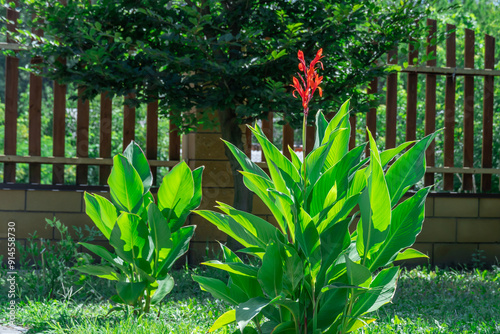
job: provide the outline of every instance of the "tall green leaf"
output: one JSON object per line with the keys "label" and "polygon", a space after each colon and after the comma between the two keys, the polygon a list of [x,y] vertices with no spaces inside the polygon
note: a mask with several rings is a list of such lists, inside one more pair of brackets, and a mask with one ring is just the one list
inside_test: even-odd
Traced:
{"label": "tall green leaf", "polygon": [[185,221],[179,222],[179,219],[182,215],[184,211],[191,201],[194,193],[194,182],[192,172],[184,161],[183,161],[172,168],[170,172],[164,176],[161,186],[159,187],[157,195],[158,199],[158,207],[166,217],[171,226],[176,226],[178,222],[182,225]]}
{"label": "tall green leaf", "polygon": [[283,287],[283,261],[281,257],[281,254],[279,245],[275,243],[271,243],[266,247],[266,251],[262,261],[262,265],[259,270],[257,277],[260,284],[262,288],[266,293],[269,297],[273,298],[280,295]]}
{"label": "tall green leaf", "polygon": [[148,229],[146,225],[139,216],[125,212],[123,212],[118,218],[110,237],[110,244],[114,247],[117,254],[128,262],[131,263],[135,263],[140,257],[142,250],[146,243],[148,235]]}
{"label": "tall green leaf", "polygon": [[139,175],[142,181],[144,190],[143,189],[143,194],[147,193],[152,186],[153,178],[149,164],[141,148],[133,140],[127,147],[124,151],[123,154],[129,161]]}
{"label": "tall green leaf", "polygon": [[236,321],[241,332],[243,332],[248,323],[264,308],[270,304],[271,300],[261,297],[255,297],[245,302],[240,304],[236,307],[236,311],[235,315],[236,317]]}
{"label": "tall green leaf", "polygon": [[358,233],[357,244],[356,244],[359,255],[363,258],[363,265],[369,257],[370,259],[372,253],[376,252],[389,232],[388,228],[391,222],[391,202],[378,151],[374,140],[369,131],[370,146],[371,156],[369,170],[370,174],[367,180],[367,187],[362,193],[359,199],[359,205],[361,213],[361,221],[358,225],[357,229]]}
{"label": "tall green leaf", "polygon": [[111,232],[116,221],[118,216],[117,211],[113,204],[103,197],[96,194],[90,194],[85,192],[84,196],[85,204],[85,209],[87,214],[92,220],[95,224],[98,229],[102,232],[105,237],[109,239]]}
{"label": "tall green leaf", "polygon": [[416,241],[416,236],[420,233],[425,216],[425,200],[431,188],[427,187],[418,191],[415,195],[398,205],[392,212],[392,219],[389,232],[384,242],[379,249],[368,262],[368,267],[373,271],[385,265],[393,260],[401,250],[412,245]]}
{"label": "tall green leaf", "polygon": [[438,133],[434,133],[425,137],[419,141],[410,149],[406,152],[397,160],[396,160],[388,170],[386,175],[389,192],[391,196],[391,206],[395,206],[410,186],[418,182],[425,175],[425,151],[430,144],[434,139]]}
{"label": "tall green leaf", "polygon": [[138,213],[142,205],[143,201],[144,187],[141,179],[138,173],[125,156],[118,154],[113,159],[113,166],[108,181],[112,201],[119,209],[121,211],[132,213]]}

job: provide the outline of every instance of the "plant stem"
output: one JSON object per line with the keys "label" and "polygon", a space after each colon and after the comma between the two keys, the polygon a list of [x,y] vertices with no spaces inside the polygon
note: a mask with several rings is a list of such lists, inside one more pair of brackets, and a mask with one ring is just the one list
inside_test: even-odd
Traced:
{"label": "plant stem", "polygon": [[302,176],[304,183],[304,202],[306,199],[305,197],[306,193],[307,184],[306,171],[306,151],[307,139],[306,135],[307,119],[307,114],[305,110],[304,109],[303,124],[302,134],[303,148],[303,162],[302,167],[303,165],[303,171]]}

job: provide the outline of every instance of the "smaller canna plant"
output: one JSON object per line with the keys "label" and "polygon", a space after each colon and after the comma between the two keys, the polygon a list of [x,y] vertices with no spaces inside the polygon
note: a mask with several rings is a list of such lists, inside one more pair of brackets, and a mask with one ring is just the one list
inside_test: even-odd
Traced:
{"label": "smaller canna plant", "polygon": [[100,265],[87,265],[76,267],[80,272],[116,281],[116,293],[111,300],[119,304],[109,311],[124,310],[131,306],[136,314],[148,313],[152,305],[159,303],[174,288],[174,280],[168,273],[177,259],[188,251],[189,243],[194,233],[195,226],[183,226],[189,213],[201,204],[201,183],[203,166],[191,171],[185,162],[179,163],[165,176],[158,190],[156,202],[150,190],[153,178],[148,162],[143,152],[136,143],[132,142],[123,153],[113,157],[113,167],[108,180],[110,189],[111,201],[96,194],[85,193],[86,212],[107,239],[115,252],[110,252],[104,247],[87,243],[80,243],[86,248],[102,258],[106,264]]}
{"label": "smaller canna plant", "polygon": [[[245,185],[265,203],[277,222],[277,227],[258,217],[220,202],[218,207],[223,213],[205,210],[196,212],[243,245],[239,253],[254,257],[257,264],[247,264],[233,251],[222,245],[223,261],[206,261],[205,265],[221,269],[229,273],[230,278],[227,284],[214,278],[193,276],[203,289],[235,307],[217,319],[210,332],[235,322],[242,333],[349,333],[375,321],[369,314],[392,300],[400,270],[394,261],[426,256],[410,247],[421,230],[424,217],[425,199],[431,188],[423,188],[407,199],[402,197],[425,174],[425,150],[435,137],[430,135],[415,143],[405,143],[394,149],[379,152],[369,131],[370,156],[362,158],[366,143],[349,151],[349,102],[345,102],[329,123],[320,111],[316,116],[316,135],[314,149],[301,161],[290,148],[291,160],[287,159],[267,138],[257,125],[250,129],[262,147],[267,163],[269,174],[247,158],[243,152],[230,143],[225,143],[241,164]],[[300,80],[295,78],[293,86],[302,99],[305,114],[309,112],[308,103],[321,82],[321,78],[315,71],[322,54],[320,50],[308,68],[305,63],[303,53],[299,52],[299,70],[305,74]],[[389,164],[400,153],[400,158]]]}

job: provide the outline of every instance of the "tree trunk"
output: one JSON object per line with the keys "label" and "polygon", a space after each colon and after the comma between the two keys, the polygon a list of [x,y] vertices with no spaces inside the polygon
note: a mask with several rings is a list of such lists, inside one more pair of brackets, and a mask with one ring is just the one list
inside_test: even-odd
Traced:
{"label": "tree trunk", "polygon": [[[241,166],[226,145],[225,149],[225,153],[230,163],[231,171],[233,175],[234,185],[234,195],[233,208],[247,212],[251,212],[253,203],[253,193],[244,186],[242,174],[238,171],[242,170]],[[244,151],[242,136],[242,132],[237,119],[235,111],[232,109],[228,109],[224,110],[220,110],[218,113],[221,131],[221,138],[233,144],[241,150]],[[242,248],[241,244],[229,237],[228,238],[227,246],[233,250]]]}

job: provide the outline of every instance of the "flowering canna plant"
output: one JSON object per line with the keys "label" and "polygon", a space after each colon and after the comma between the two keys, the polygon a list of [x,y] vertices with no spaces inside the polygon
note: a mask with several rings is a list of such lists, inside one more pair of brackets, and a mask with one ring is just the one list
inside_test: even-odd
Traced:
{"label": "flowering canna plant", "polygon": [[[214,278],[193,276],[203,289],[233,305],[233,309],[222,315],[211,327],[210,332],[234,322],[242,333],[346,333],[354,331],[375,320],[369,314],[392,300],[394,294],[400,267],[392,265],[394,261],[426,256],[410,247],[421,230],[424,214],[425,199],[431,188],[424,188],[407,198],[403,198],[408,189],[423,177],[425,170],[425,150],[435,137],[430,135],[417,142],[405,152],[411,143],[405,143],[394,149],[379,152],[369,131],[370,157],[362,157],[366,143],[349,151],[349,102],[345,102],[329,123],[320,111],[316,116],[316,135],[314,149],[301,161],[290,148],[290,161],[269,141],[259,127],[250,128],[262,147],[268,166],[269,174],[247,158],[245,154],[230,143],[225,142],[240,163],[246,186],[262,199],[274,216],[277,227],[254,215],[237,210],[220,202],[218,207],[223,213],[204,210],[196,212],[245,246],[238,252],[257,258],[257,264],[247,264],[234,252],[223,245],[223,261],[206,261],[205,265],[228,271],[230,278],[227,284]],[[315,70],[322,55],[320,50],[308,68],[305,64],[303,54],[299,52],[300,69],[304,71],[304,78],[294,80],[294,87],[303,100],[304,113],[308,112],[308,103],[321,81]],[[400,158],[389,164],[400,153]]]}

